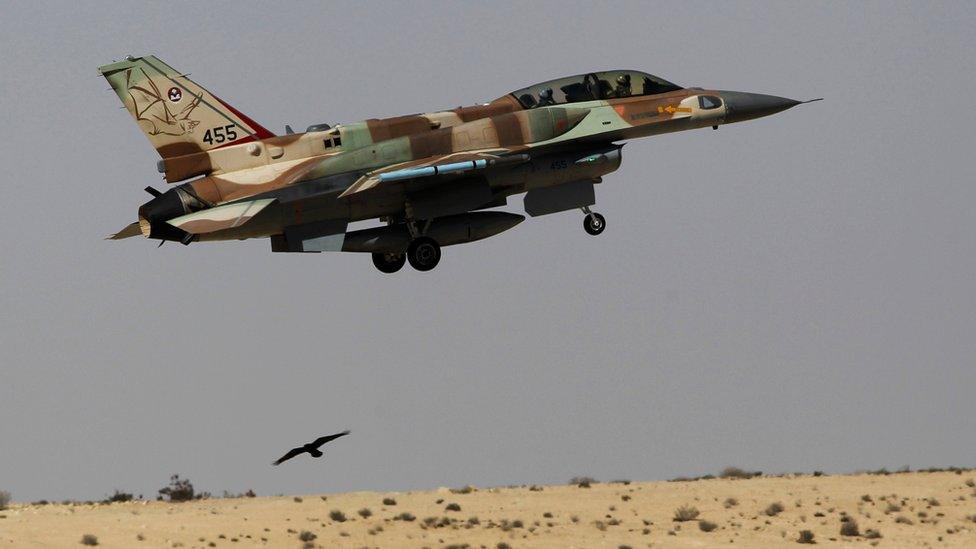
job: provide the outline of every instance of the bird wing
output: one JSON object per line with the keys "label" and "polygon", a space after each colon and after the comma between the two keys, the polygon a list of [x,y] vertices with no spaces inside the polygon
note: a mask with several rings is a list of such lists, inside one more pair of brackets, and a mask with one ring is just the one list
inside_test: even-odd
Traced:
{"label": "bird wing", "polygon": [[315,440],[313,444],[316,448],[326,443],[343,436],[350,434],[350,430],[346,430],[342,432],[337,434],[335,434],[321,437]]}
{"label": "bird wing", "polygon": [[272,464],[276,466],[292,458],[305,452],[306,450],[302,447],[292,449]]}

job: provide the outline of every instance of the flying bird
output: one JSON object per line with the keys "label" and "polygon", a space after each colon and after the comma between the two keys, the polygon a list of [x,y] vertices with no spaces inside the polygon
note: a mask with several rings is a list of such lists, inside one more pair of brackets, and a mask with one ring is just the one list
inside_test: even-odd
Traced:
{"label": "flying bird", "polygon": [[271,464],[276,466],[303,453],[309,453],[312,457],[317,458],[322,457],[323,453],[318,449],[324,444],[343,436],[350,434],[349,429],[340,433],[336,434],[319,437],[314,441],[293,449]]}

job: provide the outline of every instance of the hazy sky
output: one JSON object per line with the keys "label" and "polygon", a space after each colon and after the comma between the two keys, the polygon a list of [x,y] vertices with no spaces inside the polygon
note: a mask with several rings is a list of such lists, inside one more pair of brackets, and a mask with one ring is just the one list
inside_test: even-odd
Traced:
{"label": "hazy sky", "polygon": [[[976,464],[976,171],[974,166],[976,3],[766,3],[362,3],[349,4],[159,3],[151,6],[9,3],[0,18],[0,98],[3,181],[0,342],[0,486],[19,500],[103,497],[115,487],[151,496],[176,472],[209,491],[254,489],[260,494],[562,482],[572,477],[659,479],[712,472],[730,464],[772,472]],[[365,254],[271,254],[267,240],[161,247],[142,239],[101,240],[135,219],[149,183],[163,189],[154,152],[95,69],[115,58],[155,53],[273,131],[474,104],[545,79],[599,69],[640,68],[681,84],[827,100],[756,121],[635,141],[625,146],[623,167],[597,188],[597,210],[607,216],[608,228],[598,239],[584,234],[578,211],[528,220],[513,230],[477,244],[447,248],[436,271],[381,276]],[[268,465],[292,445],[346,428],[354,434],[328,446],[325,459]],[[521,211],[520,196],[506,210]]]}

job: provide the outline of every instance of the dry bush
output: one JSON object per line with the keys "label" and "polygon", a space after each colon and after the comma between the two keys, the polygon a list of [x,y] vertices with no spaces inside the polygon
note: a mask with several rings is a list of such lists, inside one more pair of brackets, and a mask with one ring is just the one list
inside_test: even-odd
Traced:
{"label": "dry bush", "polygon": [[318,538],[315,533],[306,530],[301,532],[299,536],[299,540],[305,542],[311,542]]}
{"label": "dry bush", "polygon": [[171,502],[183,502],[193,500],[196,496],[194,488],[189,479],[181,479],[177,473],[171,476],[169,485],[159,490],[160,498],[164,496]]}
{"label": "dry bush", "polygon": [[400,520],[410,522],[414,521],[416,518],[414,515],[408,512],[404,512],[394,517],[394,520]]}
{"label": "dry bush", "polygon": [[698,523],[701,531],[706,532],[711,532],[717,528],[717,524],[706,520],[702,520]]}
{"label": "dry bush", "polygon": [[718,477],[728,479],[748,479],[759,475],[756,473],[747,471],[738,467],[731,466],[724,468],[720,473]]}
{"label": "dry bush", "polygon": [[371,510],[367,508],[362,508],[357,512],[361,517],[365,519],[370,517],[372,514]]}
{"label": "dry bush", "polygon": [[447,511],[451,511],[460,512],[461,508],[459,504],[455,503],[450,503],[446,505],[445,510]]}
{"label": "dry bush", "polygon": [[592,477],[584,476],[579,477],[573,477],[569,482],[570,485],[575,485],[581,488],[590,488],[592,483],[593,485],[599,482]]}
{"label": "dry bush", "polygon": [[733,497],[729,497],[724,500],[723,504],[724,508],[729,509],[729,508],[737,506],[739,502],[738,501],[737,499]]}
{"label": "dry bush", "polygon": [[859,536],[860,534],[859,528],[855,520],[849,518],[842,523],[840,530],[840,535],[845,536]]}
{"label": "dry bush", "polygon": [[914,523],[912,520],[904,516],[899,516],[895,518],[895,522],[897,523],[909,525],[913,525]]}
{"label": "dry bush", "polygon": [[330,519],[336,522],[345,522],[347,519],[346,515],[340,510],[331,510],[329,515]]}
{"label": "dry bush", "polygon": [[88,546],[95,546],[99,545],[98,538],[94,535],[90,534],[86,534],[82,536],[80,544]]}
{"label": "dry bush", "polygon": [[772,517],[777,515],[785,510],[783,504],[779,502],[774,502],[769,505],[763,512],[765,514]]}
{"label": "dry bush", "polygon": [[9,504],[11,500],[11,496],[9,492],[0,490],[0,510],[4,510]]}
{"label": "dry bush", "polygon": [[673,521],[681,522],[695,520],[700,514],[696,507],[684,505],[675,510]]}
{"label": "dry bush", "polygon": [[872,529],[867,529],[863,535],[864,538],[871,539],[878,539],[883,538],[881,534],[878,530]]}
{"label": "dry bush", "polygon": [[382,500],[383,505],[392,506],[398,505],[395,499],[387,497]]}
{"label": "dry bush", "polygon": [[802,530],[799,534],[797,541],[797,543],[804,544],[812,544],[816,543],[814,540],[814,535],[812,531],[808,530]]}
{"label": "dry bush", "polygon": [[453,488],[449,491],[454,494],[469,494],[477,490],[473,485],[467,485],[460,488]]}
{"label": "dry bush", "polygon": [[126,502],[132,501],[134,499],[132,493],[126,493],[116,489],[112,495],[103,500],[103,503]]}

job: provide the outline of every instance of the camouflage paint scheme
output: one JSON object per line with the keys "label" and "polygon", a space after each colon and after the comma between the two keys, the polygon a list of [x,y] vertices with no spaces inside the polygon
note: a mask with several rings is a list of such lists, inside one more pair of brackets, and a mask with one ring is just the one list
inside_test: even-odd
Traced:
{"label": "camouflage paint scheme", "polygon": [[[505,204],[508,196],[526,192],[526,208],[532,216],[580,208],[592,219],[593,185],[620,165],[619,141],[746,120],[782,111],[801,102],[773,96],[682,87],[638,71],[602,71],[543,83],[502,96],[489,103],[456,109],[330,126],[312,126],[305,132],[277,136],[152,55],[120,61],[98,68],[161,157],[158,167],[168,183],[184,182],[163,193],[149,189],[156,197],[139,208],[139,222],[109,238],[125,238],[140,233],[151,238],[189,242],[271,237],[274,251],[343,251],[348,222],[378,218],[386,222],[397,244],[382,244],[384,237],[346,248],[396,256],[408,242],[425,235],[429,227],[441,227],[442,245],[471,241],[486,217],[465,213]],[[447,234],[467,223],[467,237],[452,237]]]}

